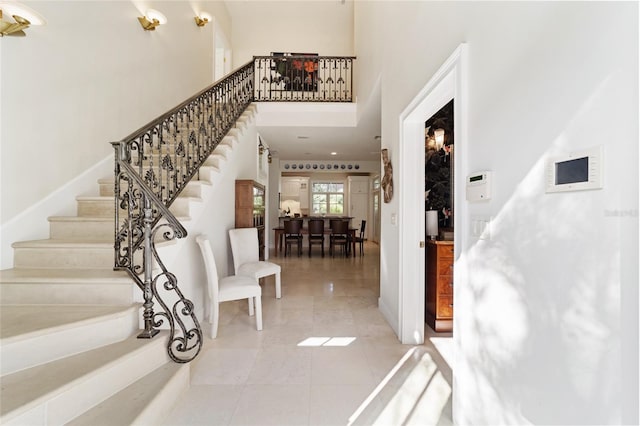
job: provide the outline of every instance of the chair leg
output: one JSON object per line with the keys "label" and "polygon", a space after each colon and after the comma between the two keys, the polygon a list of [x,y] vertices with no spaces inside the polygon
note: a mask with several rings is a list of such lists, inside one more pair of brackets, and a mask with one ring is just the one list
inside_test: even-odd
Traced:
{"label": "chair leg", "polygon": [[255,315],[254,314],[254,302],[252,297],[248,298],[249,314],[251,316]]}
{"label": "chair leg", "polygon": [[209,321],[211,325],[211,338],[214,339],[217,337],[218,326],[219,320],[219,305],[217,304],[211,304]]}
{"label": "chair leg", "polygon": [[255,305],[256,327],[259,332],[263,329],[262,318],[262,311],[261,296],[256,296],[255,299]]}
{"label": "chair leg", "polygon": [[279,299],[281,298],[281,276],[280,272],[279,272],[275,274],[275,282],[276,298]]}

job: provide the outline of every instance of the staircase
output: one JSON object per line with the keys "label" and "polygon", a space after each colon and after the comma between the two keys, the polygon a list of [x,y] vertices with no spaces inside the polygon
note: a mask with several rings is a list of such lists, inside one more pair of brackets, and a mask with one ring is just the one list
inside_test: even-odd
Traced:
{"label": "staircase", "polygon": [[[0,271],[0,424],[39,425],[61,424],[88,425],[161,424],[181,392],[189,387],[190,365],[170,362],[166,347],[169,332],[163,331],[153,339],[139,339],[142,298],[141,291],[124,271],[114,271],[114,178],[107,177],[98,181],[98,197],[77,197],[77,217],[50,217],[50,239],[14,243],[14,268]],[[170,209],[188,230],[190,205],[200,201],[203,194],[219,177],[240,133],[255,114],[255,106],[250,106],[200,169],[198,178],[191,181]],[[172,240],[169,244],[181,244]]]}

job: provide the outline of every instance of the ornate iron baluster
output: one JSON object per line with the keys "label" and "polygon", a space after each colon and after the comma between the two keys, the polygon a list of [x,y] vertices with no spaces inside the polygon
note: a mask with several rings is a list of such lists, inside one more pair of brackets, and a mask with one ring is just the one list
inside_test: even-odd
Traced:
{"label": "ornate iron baluster", "polygon": [[254,79],[255,90],[254,97],[256,101],[264,102],[281,101],[306,102],[351,102],[353,97],[353,81],[352,64],[355,57],[337,57],[298,55],[287,55],[283,56],[254,56],[255,80]]}
{"label": "ornate iron baluster", "polygon": [[[125,269],[144,293],[144,329],[138,338],[151,338],[158,333],[158,329],[166,320],[170,333],[167,348],[170,358],[176,362],[188,362],[194,359],[201,349],[203,342],[201,327],[195,315],[193,303],[185,297],[179,289],[177,277],[167,270],[158,254],[155,241],[183,238],[188,233],[168,208],[172,204],[253,99],[253,61],[242,68],[153,121],[120,142],[114,142],[115,156],[115,236],[114,240],[115,262],[114,269]],[[223,98],[224,115],[215,116],[213,99]],[[162,310],[154,312],[154,302],[158,303]],[[154,276],[155,266],[160,270]],[[169,296],[173,302],[167,303]]]}

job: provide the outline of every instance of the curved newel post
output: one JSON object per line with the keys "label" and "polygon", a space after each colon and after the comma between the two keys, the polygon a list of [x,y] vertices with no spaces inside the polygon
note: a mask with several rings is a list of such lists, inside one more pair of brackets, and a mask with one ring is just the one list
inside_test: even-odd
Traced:
{"label": "curved newel post", "polygon": [[154,315],[153,306],[152,277],[153,266],[152,245],[152,225],[153,221],[151,204],[147,196],[143,196],[144,212],[144,282],[143,293],[144,301],[143,308],[144,306],[143,318],[145,329],[136,337],[141,338],[151,338],[158,334],[159,330],[155,329],[153,319]]}
{"label": "curved newel post", "polygon": [[[115,249],[115,269],[125,269],[142,290],[144,298],[143,309],[144,330],[136,337],[150,339],[159,333],[158,328],[167,320],[169,332],[167,347],[169,358],[178,363],[187,363],[197,356],[203,345],[203,336],[200,325],[195,315],[193,303],[185,297],[179,289],[177,278],[167,270],[157,252],[156,243],[161,238],[166,241],[186,237],[187,231],[157,196],[153,192],[130,164],[121,158],[131,158],[121,147],[120,143],[113,143],[116,153],[116,181],[115,185],[116,203],[116,225],[121,210],[127,212],[122,226],[116,226]],[[154,312],[154,299],[163,310]],[[159,222],[162,217],[166,222]],[[160,234],[165,228],[169,229]]]}

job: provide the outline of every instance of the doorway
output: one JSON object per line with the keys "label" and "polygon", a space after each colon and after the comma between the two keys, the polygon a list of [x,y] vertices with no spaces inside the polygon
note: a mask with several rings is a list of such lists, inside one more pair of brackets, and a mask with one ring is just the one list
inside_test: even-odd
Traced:
{"label": "doorway", "polygon": [[[401,178],[403,182],[423,182],[425,178],[424,165],[424,157],[416,154],[424,152],[425,134],[425,118],[430,117],[449,101],[454,98],[454,130],[456,137],[456,155],[454,159],[455,174],[454,187],[459,189],[454,192],[454,201],[456,208],[454,219],[454,228],[460,231],[454,234],[454,260],[459,259],[464,240],[462,230],[467,229],[466,208],[461,191],[464,186],[464,178],[467,173],[466,160],[466,45],[461,44],[445,62],[400,116],[400,134]],[[423,344],[425,336],[425,243],[426,237],[424,204],[425,200],[424,187],[420,185],[411,186],[404,185],[400,202],[400,219],[399,224],[400,250],[399,315],[400,340],[405,344]],[[454,300],[457,289],[464,284],[462,274],[456,273],[454,261]],[[456,322],[454,318],[453,325],[454,337]]]}
{"label": "doorway", "polygon": [[454,121],[454,100],[452,99],[425,121],[425,141],[424,146],[425,170],[425,226],[427,240],[425,254],[425,322],[430,329],[424,332],[448,333],[452,332],[454,312],[453,295],[453,275],[454,229],[453,225],[454,211],[454,146],[455,142]]}
{"label": "doorway", "polygon": [[231,53],[226,37],[217,24],[214,30],[214,49],[213,78],[214,81],[218,81],[228,74],[231,68],[231,63],[230,59]]}

